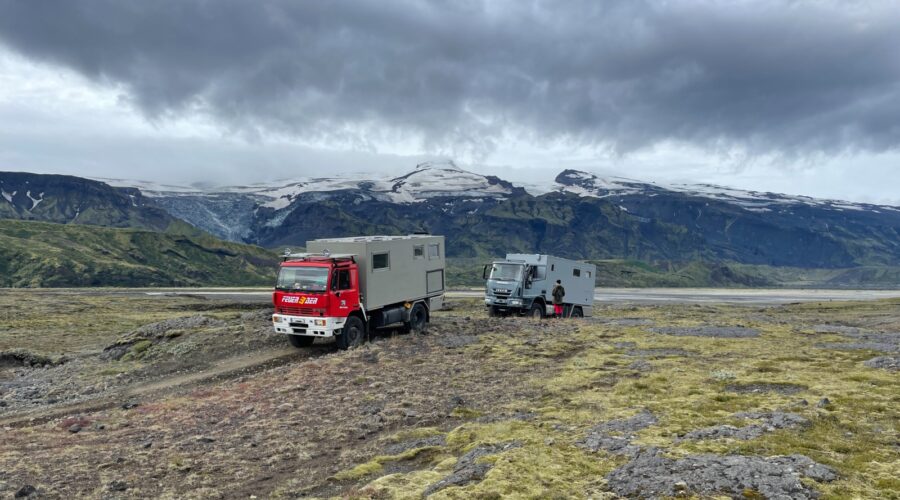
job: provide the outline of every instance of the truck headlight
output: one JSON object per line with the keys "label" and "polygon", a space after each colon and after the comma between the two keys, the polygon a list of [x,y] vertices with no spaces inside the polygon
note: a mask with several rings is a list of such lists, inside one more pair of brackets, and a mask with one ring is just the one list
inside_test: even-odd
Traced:
{"label": "truck headlight", "polygon": [[316,326],[325,326],[326,324],[326,320],[322,319],[316,319],[315,318],[314,323]]}
{"label": "truck headlight", "polygon": [[491,299],[489,298],[485,298],[484,300],[485,304],[486,304],[490,305],[491,303]]}
{"label": "truck headlight", "polygon": [[272,317],[272,321],[276,323],[280,322],[282,321],[282,317],[278,315],[273,315]]}
{"label": "truck headlight", "polygon": [[509,302],[509,304],[513,306],[517,306],[522,305],[522,300],[518,299],[510,299]]}

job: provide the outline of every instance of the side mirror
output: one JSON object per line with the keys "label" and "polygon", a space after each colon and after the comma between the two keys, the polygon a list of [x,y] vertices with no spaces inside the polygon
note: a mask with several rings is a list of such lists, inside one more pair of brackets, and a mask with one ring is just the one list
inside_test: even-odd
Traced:
{"label": "side mirror", "polygon": [[485,279],[485,281],[488,277],[488,265],[484,265],[483,268],[482,279]]}

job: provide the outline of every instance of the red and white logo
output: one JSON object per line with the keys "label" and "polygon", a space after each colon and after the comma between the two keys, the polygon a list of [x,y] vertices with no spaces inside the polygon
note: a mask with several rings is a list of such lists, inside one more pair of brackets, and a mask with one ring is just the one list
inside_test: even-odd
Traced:
{"label": "red and white logo", "polygon": [[284,304],[314,305],[317,304],[319,297],[308,297],[304,296],[300,297],[294,296],[283,296],[281,302]]}

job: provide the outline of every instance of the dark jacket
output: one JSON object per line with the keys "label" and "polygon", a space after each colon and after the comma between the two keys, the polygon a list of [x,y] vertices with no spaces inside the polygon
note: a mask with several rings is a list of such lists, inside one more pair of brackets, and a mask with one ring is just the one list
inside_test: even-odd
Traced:
{"label": "dark jacket", "polygon": [[565,295],[565,291],[564,287],[560,284],[555,284],[551,292],[553,297],[552,302],[554,305],[559,304],[559,305],[563,304],[563,299]]}

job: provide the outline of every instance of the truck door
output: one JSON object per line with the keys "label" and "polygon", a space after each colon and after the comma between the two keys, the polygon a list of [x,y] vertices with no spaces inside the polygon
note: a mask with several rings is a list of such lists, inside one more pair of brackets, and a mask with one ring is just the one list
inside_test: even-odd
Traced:
{"label": "truck door", "polygon": [[526,266],[526,288],[530,289],[532,288],[539,289],[544,286],[544,282],[546,275],[546,266],[536,265],[538,266]]}
{"label": "truck door", "polygon": [[358,309],[359,301],[359,295],[356,272],[351,272],[351,269],[334,269],[332,279],[332,292],[334,293],[338,310],[346,312]]}

